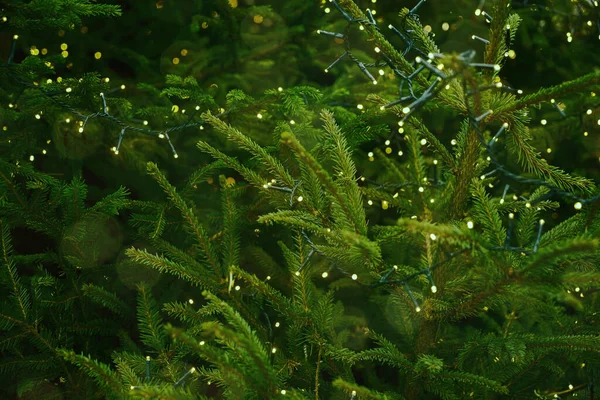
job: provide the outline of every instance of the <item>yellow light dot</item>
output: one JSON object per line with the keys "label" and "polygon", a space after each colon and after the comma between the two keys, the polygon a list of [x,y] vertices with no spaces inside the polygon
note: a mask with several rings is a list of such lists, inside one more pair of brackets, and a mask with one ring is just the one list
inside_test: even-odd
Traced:
{"label": "yellow light dot", "polygon": [[29,159],[30,161],[34,161],[34,155],[30,155]]}
{"label": "yellow light dot", "polygon": [[39,120],[41,118],[40,114],[36,114],[35,117],[35,118]]}
{"label": "yellow light dot", "polygon": [[508,51],[508,57],[512,59],[515,59],[516,57],[516,52],[512,49]]}
{"label": "yellow light dot", "polygon": [[99,59],[102,57],[102,53],[101,52],[97,52],[94,54],[94,58],[98,60]]}
{"label": "yellow light dot", "polygon": [[235,288],[236,291],[238,291],[242,288],[238,285],[236,285]]}
{"label": "yellow light dot", "polygon": [[385,210],[389,208],[389,204],[388,202],[384,200],[383,202],[382,200],[382,209],[384,209]]}
{"label": "yellow light dot", "polygon": [[361,104],[358,104],[357,107],[357,108],[361,110],[365,107]]}
{"label": "yellow light dot", "polygon": [[194,300],[193,299],[189,299],[188,302],[190,304],[194,304]]}
{"label": "yellow light dot", "polygon": [[281,390],[281,394],[284,395],[286,394],[286,390]]}
{"label": "yellow light dot", "polygon": [[436,235],[432,233],[431,235],[430,233],[430,237],[432,240],[436,240],[437,238],[437,236]]}
{"label": "yellow light dot", "polygon": [[303,200],[303,196],[298,196],[297,200],[298,202],[302,202]]}
{"label": "yellow light dot", "polygon": [[124,84],[120,86],[121,90],[125,90],[126,88],[126,87]]}
{"label": "yellow light dot", "polygon": [[542,125],[546,125],[547,124],[547,120],[545,119],[543,119],[540,121]]}
{"label": "yellow light dot", "polygon": [[275,325],[275,327],[280,327],[280,323],[278,322],[276,322]]}
{"label": "yellow light dot", "polygon": [[173,105],[172,107],[172,111],[173,113],[177,113],[179,110],[179,106],[177,105]]}
{"label": "yellow light dot", "polygon": [[264,20],[263,16],[259,15],[255,15],[253,18],[253,21],[257,24],[261,24]]}
{"label": "yellow light dot", "polygon": [[326,13],[330,13],[331,9],[330,11],[330,7],[329,9],[328,7],[324,9],[325,14]]}
{"label": "yellow light dot", "polygon": [[450,27],[448,23],[446,22],[445,21],[442,25],[442,30],[444,31],[448,31]]}
{"label": "yellow light dot", "polygon": [[81,127],[78,129],[79,133],[83,133],[84,129],[85,128]]}
{"label": "yellow light dot", "polygon": [[586,132],[588,131],[584,132],[584,136],[588,137],[586,136],[588,136],[588,132]]}
{"label": "yellow light dot", "polygon": [[277,349],[276,348],[272,348],[272,352],[274,355],[277,351]]}
{"label": "yellow light dot", "polygon": [[229,0],[229,3],[232,8],[234,8],[238,7],[238,0]]}
{"label": "yellow light dot", "polygon": [[473,229],[474,225],[475,224],[471,221],[468,221],[467,224],[468,229]]}
{"label": "yellow light dot", "polygon": [[66,43],[62,43],[60,46],[61,50],[63,50],[63,51],[68,49],[68,45]]}
{"label": "yellow light dot", "polygon": [[172,59],[172,63],[176,65],[179,64],[180,60],[180,59],[176,57]]}
{"label": "yellow light dot", "polygon": [[146,120],[144,120],[143,123],[143,125],[148,125],[148,121]]}
{"label": "yellow light dot", "polygon": [[418,191],[422,193],[423,191],[424,193],[424,188],[422,187],[420,187],[419,186]]}
{"label": "yellow light dot", "polygon": [[577,202],[574,204],[574,208],[577,210],[580,210],[582,208],[582,204],[581,202]]}
{"label": "yellow light dot", "polygon": [[7,131],[8,129],[8,127],[7,126],[3,126],[3,131]]}
{"label": "yellow light dot", "polygon": [[180,52],[181,56],[187,56],[188,52],[188,50],[186,49],[182,49]]}
{"label": "yellow light dot", "polygon": [[203,29],[207,29],[208,28],[208,24],[207,22],[203,22],[201,26]]}
{"label": "yellow light dot", "polygon": [[357,274],[354,274],[351,276],[352,280],[357,280]]}
{"label": "yellow light dot", "polygon": [[408,114],[410,112],[410,108],[408,107],[404,107],[402,110],[402,111],[404,114]]}
{"label": "yellow light dot", "polygon": [[42,151],[42,154],[46,154],[47,152],[44,148]]}
{"label": "yellow light dot", "polygon": [[41,51],[42,55],[46,55],[48,52],[49,51],[45,48],[44,47]]}
{"label": "yellow light dot", "polygon": [[368,205],[373,205],[373,201],[371,200],[369,200],[367,201]]}
{"label": "yellow light dot", "polygon": [[387,154],[391,154],[392,150],[390,147],[386,147],[385,152]]}
{"label": "yellow light dot", "polygon": [[261,113],[258,113],[257,116],[258,119],[262,119],[263,117]]}
{"label": "yellow light dot", "polygon": [[67,58],[69,54],[68,51],[62,51],[61,54],[64,58]]}
{"label": "yellow light dot", "polygon": [[432,27],[430,25],[426,25],[425,24],[424,29],[427,33],[430,33],[432,31]]}
{"label": "yellow light dot", "polygon": [[7,17],[5,16],[2,17],[2,22],[7,22]]}

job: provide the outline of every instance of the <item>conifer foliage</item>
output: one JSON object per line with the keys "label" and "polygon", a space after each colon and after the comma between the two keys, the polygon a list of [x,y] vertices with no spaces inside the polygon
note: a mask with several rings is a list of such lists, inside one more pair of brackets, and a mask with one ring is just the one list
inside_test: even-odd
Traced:
{"label": "conifer foliage", "polygon": [[[307,41],[336,43],[330,59],[313,61],[336,75],[332,84],[319,89],[306,82],[253,92],[234,87],[240,76],[230,77],[226,94],[198,76],[202,66],[164,73],[164,83],[135,82],[138,104],[95,71],[58,79],[54,75],[61,57],[42,59],[36,47],[20,58],[18,34],[12,37],[6,64],[0,65],[0,125],[4,125],[0,178],[0,394],[27,399],[408,399],[595,398],[600,392],[599,266],[600,198],[594,180],[551,164],[541,154],[531,132],[545,134],[534,120],[546,105],[562,118],[551,126],[571,137],[596,129],[587,117],[599,111],[593,100],[600,84],[598,70],[525,95],[503,79],[502,72],[526,15],[505,0],[487,0],[486,25],[483,55],[473,50],[443,52],[419,17],[422,0],[411,9],[397,5],[392,20],[352,0],[328,0],[317,36],[289,27],[301,40],[293,44],[279,42],[282,26],[271,6],[249,6],[231,0],[208,2],[192,18],[191,33],[215,25],[227,34],[227,40],[245,39],[258,54],[315,52]],[[90,17],[116,17],[124,14],[118,6],[78,0],[66,1],[3,2],[6,28],[26,32],[72,29]],[[85,182],[91,175],[83,161],[96,165],[90,148],[106,148],[106,170],[131,169],[134,192],[124,186],[109,190]],[[264,72],[273,65],[232,51],[232,66],[244,62]],[[47,158],[64,164],[34,162],[41,145],[55,152]],[[274,28],[261,33],[246,27],[250,17],[257,26],[269,19]],[[593,2],[577,9],[583,15],[598,15]],[[105,132],[119,130],[117,146],[110,146]],[[65,118],[79,121],[76,129],[64,128]],[[131,51],[127,57],[152,69]],[[179,170],[172,166],[182,158],[187,164]],[[293,22],[298,16],[284,6]]]}

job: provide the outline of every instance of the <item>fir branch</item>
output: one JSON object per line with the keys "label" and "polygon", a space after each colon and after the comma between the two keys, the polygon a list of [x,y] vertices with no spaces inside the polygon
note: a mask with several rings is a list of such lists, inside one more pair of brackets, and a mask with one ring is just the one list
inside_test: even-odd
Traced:
{"label": "fir branch", "polygon": [[159,354],[164,352],[167,338],[162,328],[163,323],[156,303],[149,292],[149,288],[143,283],[137,285],[138,290],[137,315],[141,341],[146,345],[152,348]]}
{"label": "fir branch", "polygon": [[528,129],[518,118],[515,118],[511,126],[510,133],[508,136],[508,147],[511,152],[516,154],[519,162],[527,172],[531,172],[541,178],[547,179],[550,188],[557,188],[570,191],[579,190],[586,193],[592,193],[595,189],[594,182],[589,179],[577,176],[573,177],[555,166],[549,165],[545,159],[539,158],[540,154],[529,142],[531,139]]}
{"label": "fir branch", "polygon": [[365,221],[359,219],[361,212],[357,218],[352,207],[342,195],[331,177],[314,157],[300,144],[292,133],[288,132],[284,132],[281,136],[283,143],[290,147],[300,159],[308,165],[317,176],[321,182],[330,192],[335,199],[337,204],[342,208],[344,215],[346,221],[338,221],[338,223],[342,223],[347,226],[349,225],[355,232],[366,235],[366,228]]}
{"label": "fir branch", "polygon": [[231,126],[227,124],[207,111],[201,116],[218,131],[226,135],[228,139],[235,142],[244,148],[249,151],[263,163],[267,166],[268,170],[273,174],[288,187],[293,187],[295,183],[293,178],[280,162],[272,156],[262,147],[255,142],[250,138]]}
{"label": "fir branch", "polygon": [[594,72],[573,80],[562,83],[558,85],[547,88],[540,89],[535,93],[525,96],[513,103],[500,108],[495,111],[492,119],[498,121],[503,121],[507,119],[511,119],[511,115],[516,111],[525,109],[526,107],[539,104],[539,103],[564,96],[568,94],[587,91],[595,86],[600,85],[600,72]]}
{"label": "fir branch", "polygon": [[149,266],[161,272],[167,272],[189,281],[194,285],[211,289],[218,286],[214,276],[206,274],[205,269],[197,270],[169,260],[161,256],[149,254],[146,250],[135,249],[133,247],[126,250],[125,254],[136,262]]}
{"label": "fir branch", "polygon": [[107,365],[92,359],[83,355],[77,355],[73,350],[57,349],[57,354],[61,357],[75,365],[92,377],[100,387],[104,389],[107,399],[121,399],[124,394],[124,390],[123,386],[116,375]]}
{"label": "fir branch", "polygon": [[573,238],[567,241],[548,244],[532,255],[532,258],[527,266],[523,268],[521,274],[531,280],[535,280],[556,279],[558,273],[557,269],[562,269],[564,266],[557,267],[555,264],[563,260],[571,262],[575,262],[582,257],[588,257],[596,253],[600,244],[599,240],[582,237],[577,238]]}
{"label": "fir branch", "polygon": [[239,259],[240,241],[239,231],[240,217],[240,211],[233,200],[237,193],[233,185],[227,184],[224,176],[220,176],[220,182],[222,197],[223,221],[223,237],[221,249],[222,249],[222,265],[229,266],[238,264]]}
{"label": "fir branch", "polygon": [[405,398],[396,392],[387,392],[381,393],[377,391],[361,386],[357,384],[346,381],[338,377],[333,382],[333,387],[344,391],[346,395],[350,394],[350,399],[353,400],[363,399],[372,400],[404,400]]}
{"label": "fir branch", "polygon": [[351,153],[344,135],[336,123],[331,112],[324,110],[321,114],[321,119],[324,125],[324,130],[330,135],[334,142],[334,147],[331,153],[333,160],[337,167],[336,174],[337,179],[336,183],[342,191],[342,195],[347,198],[348,206],[354,214],[354,219],[358,229],[358,233],[366,236],[367,230],[366,219],[361,194],[355,179],[356,173],[356,167],[351,157]]}
{"label": "fir branch", "polygon": [[121,316],[126,316],[127,312],[129,308],[128,305],[118,298],[116,294],[109,292],[105,289],[99,286],[92,284],[84,284],[81,289],[84,294],[97,303],[107,308],[117,314]]}
{"label": "fir branch", "polygon": [[147,165],[147,170],[150,175],[153,176],[174,203],[181,213],[186,222],[185,226],[190,233],[195,238],[208,262],[212,268],[216,278],[223,276],[223,272],[222,267],[219,263],[217,254],[210,243],[209,238],[205,230],[198,220],[191,208],[189,208],[183,199],[177,192],[175,188],[168,181],[165,176],[161,173],[156,164],[149,162]]}
{"label": "fir branch", "polygon": [[233,157],[229,157],[206,142],[202,141],[198,141],[197,147],[204,152],[210,154],[212,157],[225,163],[228,167],[233,169],[242,175],[249,183],[258,188],[263,188],[267,180],[263,178],[258,174],[243,165]]}

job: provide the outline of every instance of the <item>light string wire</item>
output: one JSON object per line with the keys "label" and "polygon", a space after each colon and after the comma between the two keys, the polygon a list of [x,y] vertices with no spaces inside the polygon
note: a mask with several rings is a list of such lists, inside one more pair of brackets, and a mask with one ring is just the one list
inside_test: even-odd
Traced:
{"label": "light string wire", "polygon": [[[397,105],[408,100],[415,99],[411,106],[403,108],[404,116],[400,124],[410,116],[414,110],[436,95],[441,89],[441,85],[435,90],[436,85],[442,80],[455,78],[459,73],[449,77],[427,62],[417,57],[416,61],[421,64],[414,72],[407,76],[399,72],[397,68],[385,53],[376,49],[386,63],[402,81],[409,84],[410,96],[402,96],[402,92],[399,99],[383,105],[382,109]],[[484,175],[484,177],[497,173],[501,173],[506,177],[520,183],[542,186],[550,188],[550,192],[528,203],[535,204],[548,199],[556,195],[578,201],[583,204],[593,203],[600,199],[600,194],[590,198],[583,198],[572,193],[562,190],[555,185],[543,180],[534,178],[527,178],[509,171],[495,156],[492,150],[492,146],[508,126],[504,124],[489,143],[485,141],[479,124],[494,111],[489,110],[476,117],[471,112],[469,102],[465,100],[469,121],[476,131],[495,168]],[[408,285],[408,281],[421,275],[426,275],[431,284],[433,292],[438,291],[431,276],[431,271],[467,250],[463,249],[449,255],[446,259],[398,280],[387,280],[397,267],[393,267],[384,274],[380,281],[370,286],[379,286],[390,283],[401,283],[418,311],[420,309]],[[527,254],[537,252],[541,237],[544,220],[540,220],[537,238],[532,250],[511,246],[510,241],[512,233],[514,213],[510,213],[507,235],[504,246],[493,246],[479,245],[492,251],[509,251]],[[344,39],[345,53],[331,64],[326,72],[347,56],[351,59],[368,78],[376,83],[366,68],[368,66],[381,66],[377,63],[371,64],[363,63],[352,56],[347,34],[327,33],[332,36]],[[419,98],[415,95],[412,89],[412,78],[425,69],[438,76]],[[409,17],[418,17],[412,14],[426,0],[421,0],[404,18],[401,25],[406,34],[389,24],[390,29],[404,40],[407,46],[401,55],[405,56],[413,48],[409,33],[404,27],[405,19]],[[329,0],[349,23],[345,30],[353,23],[370,24],[381,33],[372,17],[372,13],[368,12],[368,20],[351,18],[339,5],[336,0]],[[467,96],[473,96],[481,91],[498,88],[512,92],[518,91],[503,84],[494,84],[467,90],[466,85],[466,80],[463,80],[463,91]],[[501,66],[471,62],[475,52],[470,50],[460,55],[459,59],[464,62],[467,66],[485,68],[494,68],[497,72]],[[312,249],[307,258],[300,269],[304,268],[311,256],[316,252],[314,245],[303,232]],[[506,184],[501,203],[502,203],[510,185]],[[563,111],[557,108],[563,118],[568,118]],[[493,20],[492,16],[485,13],[486,20]],[[426,55],[432,59],[444,55]],[[485,0],[481,0],[480,8],[484,5]],[[487,39],[477,37],[483,41]],[[425,53],[417,49],[420,54]]]}
{"label": "light string wire", "polygon": [[[99,118],[104,118],[118,125],[121,129],[118,140],[118,145],[114,148],[117,155],[126,130],[156,136],[162,139],[166,138],[169,145],[175,158],[179,158],[170,138],[169,133],[176,132],[188,128],[201,127],[206,123],[203,119],[194,123],[192,120],[196,115],[199,109],[197,106],[194,111],[190,113],[188,119],[185,123],[160,130],[139,127],[127,123],[117,117],[110,114],[107,106],[105,94],[99,93],[102,100],[102,111],[89,114],[84,114],[57,96],[65,94],[65,91],[51,91],[37,85],[24,81],[18,77],[12,68],[16,47],[17,38],[16,34],[12,41],[11,51],[6,64],[0,64],[0,68],[6,68],[8,76],[18,84],[24,87],[37,90],[52,101],[61,108],[82,120],[83,124],[79,129],[80,133],[90,119]],[[224,111],[216,115],[217,119],[227,115],[231,111]],[[108,94],[119,90],[115,88],[109,91]]]}

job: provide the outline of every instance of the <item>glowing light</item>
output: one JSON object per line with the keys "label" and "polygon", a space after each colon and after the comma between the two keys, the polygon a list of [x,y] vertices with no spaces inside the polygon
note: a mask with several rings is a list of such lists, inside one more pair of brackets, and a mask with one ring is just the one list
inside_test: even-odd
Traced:
{"label": "glowing light", "polygon": [[183,57],[187,56],[188,52],[188,50],[186,49],[182,49],[180,52],[181,56],[185,56]]}
{"label": "glowing light", "polygon": [[41,115],[40,114],[36,114],[35,117],[35,118],[39,120],[41,117]]}
{"label": "glowing light", "polygon": [[264,21],[264,17],[260,15],[255,15],[253,18],[254,23],[259,24],[260,24]]}
{"label": "glowing light", "polygon": [[357,108],[361,110],[365,107],[361,104],[357,104]]}
{"label": "glowing light", "polygon": [[33,162],[34,160],[34,155],[30,155],[29,160]]}
{"label": "glowing light", "polygon": [[431,285],[431,289],[432,293],[436,293],[437,292],[437,288],[434,284],[432,287]]}
{"label": "glowing light", "polygon": [[279,327],[280,325],[279,321],[278,323],[277,321],[275,324],[275,327]]}
{"label": "glowing light", "polygon": [[321,278],[327,278],[328,276],[328,272],[323,272],[321,276],[323,277]]}
{"label": "glowing light", "polygon": [[444,31],[448,31],[450,27],[448,23],[446,22],[445,21],[442,25],[442,30]]}
{"label": "glowing light", "polygon": [[102,57],[102,53],[101,52],[97,52],[94,54],[94,58],[98,60]]}
{"label": "glowing light", "polygon": [[194,300],[193,299],[189,299],[188,302],[190,304],[194,304]]}
{"label": "glowing light", "polygon": [[274,355],[277,351],[278,350],[274,347],[275,348],[271,348],[273,349],[271,350]]}
{"label": "glowing light", "polygon": [[408,107],[404,107],[402,110],[402,111],[404,114],[408,114],[410,112],[410,108]]}
{"label": "glowing light", "polygon": [[437,236],[435,234],[431,233],[430,236],[431,240],[436,240],[437,238]]}
{"label": "glowing light", "polygon": [[577,210],[580,210],[582,208],[582,204],[581,202],[577,202],[574,204],[574,208]]}
{"label": "glowing light", "polygon": [[302,202],[303,200],[303,196],[298,196],[297,200],[298,202]]}
{"label": "glowing light", "polygon": [[143,123],[143,125],[147,126],[148,125],[148,121],[146,120],[144,120]]}
{"label": "glowing light", "polygon": [[546,125],[547,124],[547,120],[545,119],[543,119],[539,122],[543,125]]}
{"label": "glowing light", "polygon": [[418,191],[422,193],[423,191],[424,193],[424,188],[422,187],[420,187],[419,186]]}
{"label": "glowing light", "polygon": [[175,65],[179,64],[180,60],[180,59],[176,57],[172,59],[172,63]]}
{"label": "glowing light", "polygon": [[468,221],[467,224],[468,229],[473,229],[474,227],[474,223],[472,221]]}
{"label": "glowing light", "polygon": [[351,276],[352,280],[357,280],[357,274],[354,274]]}
{"label": "glowing light", "polygon": [[257,116],[258,119],[262,119],[263,117],[261,113],[258,113]]}
{"label": "glowing light", "polygon": [[240,290],[240,286],[238,285],[236,285],[235,288],[236,291],[239,291]]}

